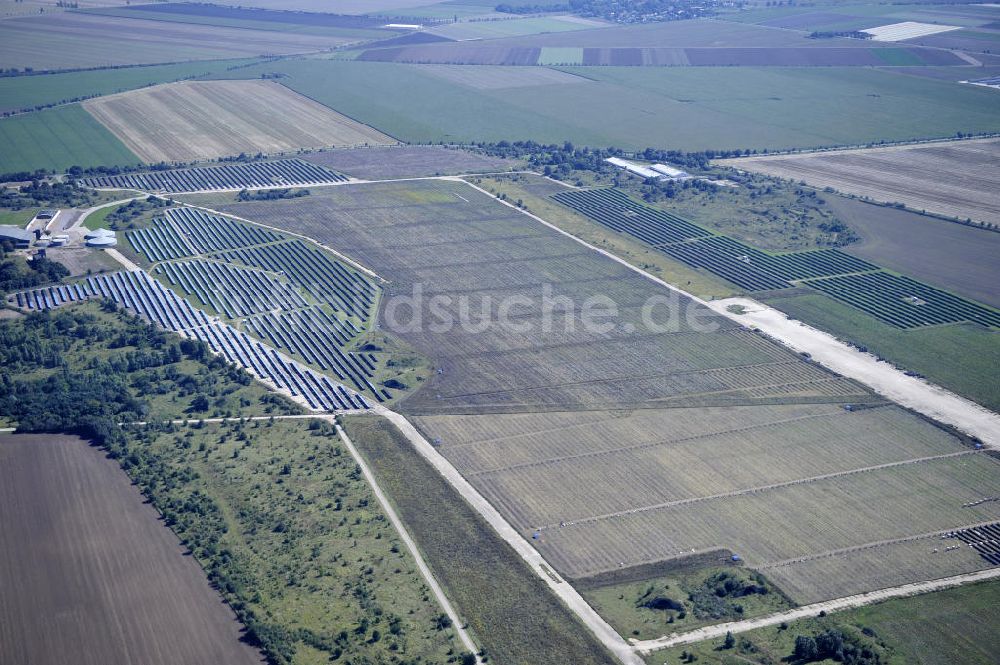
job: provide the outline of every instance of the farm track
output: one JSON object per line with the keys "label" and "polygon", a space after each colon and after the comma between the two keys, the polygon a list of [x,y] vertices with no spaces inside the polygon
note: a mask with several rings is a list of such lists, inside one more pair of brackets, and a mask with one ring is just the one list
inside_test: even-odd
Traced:
{"label": "farm track", "polygon": [[988,569],[961,575],[899,586],[812,604],[754,619],[713,625],[680,634],[675,634],[651,640],[630,642],[637,653],[646,654],[662,649],[722,637],[729,633],[737,634],[760,628],[816,616],[822,613],[828,613],[870,605],[894,598],[902,598],[941,590],[972,583],[1000,578],[1000,566]]}
{"label": "farm track", "polygon": [[[975,450],[965,450],[956,452],[918,458],[853,469],[766,485],[741,489],[713,495],[682,499],[569,521],[558,524],[551,524],[538,527],[540,530],[594,523],[625,516],[710,501],[766,492],[793,486],[817,482],[869,472],[957,457],[976,454]],[[840,553],[854,551],[868,548],[868,544],[836,551]],[[885,541],[877,544],[886,544],[890,542],[904,542],[915,538],[906,537],[897,541]],[[826,553],[812,557],[805,557],[801,560],[825,557]]]}

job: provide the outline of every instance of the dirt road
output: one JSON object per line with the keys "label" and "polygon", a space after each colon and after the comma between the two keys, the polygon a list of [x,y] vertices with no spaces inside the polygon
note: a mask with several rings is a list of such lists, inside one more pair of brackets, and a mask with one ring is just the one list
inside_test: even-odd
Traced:
{"label": "dirt road", "polygon": [[921,582],[813,604],[754,619],[713,625],[678,635],[673,635],[646,641],[634,641],[633,646],[639,653],[646,654],[660,649],[723,637],[728,632],[736,634],[763,627],[815,616],[824,611],[828,613],[872,604],[893,598],[906,597],[1000,577],[1000,568],[992,568],[987,570],[936,580]]}
{"label": "dirt road", "polygon": [[[844,343],[827,333],[790,318],[780,311],[749,298],[737,297],[705,303],[711,308],[748,326],[753,326],[795,351],[809,353],[814,361],[842,375],[858,380],[887,398],[978,438],[988,447],[1000,449],[1000,415],[925,380],[909,376],[893,366]],[[744,315],[729,313],[728,308],[735,305],[744,308]]]}

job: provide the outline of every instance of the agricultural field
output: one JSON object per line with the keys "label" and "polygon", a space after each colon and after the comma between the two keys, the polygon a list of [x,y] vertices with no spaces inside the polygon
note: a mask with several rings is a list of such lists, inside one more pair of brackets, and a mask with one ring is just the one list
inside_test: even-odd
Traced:
{"label": "agricultural field", "polygon": [[513,88],[567,85],[584,85],[592,82],[590,79],[549,68],[484,66],[474,67],[463,65],[421,65],[417,68],[422,73],[437,77],[449,82],[478,90],[501,90]]}
{"label": "agricultural field", "polygon": [[199,161],[240,154],[288,152],[303,148],[336,147],[359,145],[381,145],[395,143],[390,137],[343,116],[272,81],[206,81],[169,84],[100,98],[84,102],[83,107],[147,163]]}
{"label": "agricultural field", "polygon": [[[544,142],[643,149],[653,144],[681,150],[783,148],[867,143],[871,141],[953,136],[956,131],[979,132],[1000,130],[1000,114],[992,103],[996,91],[866,68],[710,68],[569,67],[564,71],[590,79],[592,83],[479,90],[421,72],[420,67],[393,63],[319,60],[288,60],[235,72],[243,77],[273,71],[289,75],[283,82],[295,91],[394,137],[408,142],[532,140]],[[401,115],[394,100],[403,98],[416,101]],[[848,101],[856,112],[849,120],[839,109]]]}
{"label": "agricultural field", "polygon": [[84,440],[69,436],[41,434],[0,435],[0,522],[5,526],[0,553],[4,593],[0,595],[0,661],[7,663],[109,663],[140,662],[155,665],[181,661],[247,665],[263,662],[259,651],[241,641],[241,627],[233,613],[210,586],[203,570],[162,522],[156,510],[148,504],[115,462]]}
{"label": "agricultural field", "polygon": [[112,94],[156,84],[223,73],[231,68],[254,63],[254,59],[208,61],[64,73],[0,78],[0,115],[96,96]]}
{"label": "agricultural field", "polygon": [[266,54],[308,53],[326,50],[353,41],[349,38],[297,34],[293,33],[172,23],[71,12],[63,12],[31,17],[5,19],[0,25],[0,41],[5,47],[0,55],[0,68],[32,69],[36,71],[104,67],[111,66],[254,57]]}
{"label": "agricultural field", "polygon": [[519,18],[507,18],[496,20],[484,20],[446,24],[430,28],[427,33],[458,41],[490,39],[581,30],[606,26],[600,21],[579,20],[574,17],[552,16],[549,17]]}
{"label": "agricultural field", "polygon": [[1000,178],[1000,138],[856,150],[761,157],[750,157],[718,162],[732,167],[803,182],[819,188],[829,187],[844,193],[886,203],[901,203],[913,210],[924,211],[964,220],[968,219],[1000,227],[1000,206],[996,198],[996,184]]}
{"label": "agricultural field", "polygon": [[393,147],[323,151],[301,156],[303,160],[350,175],[355,178],[372,180],[504,171],[524,166],[521,162],[482,155],[469,151],[438,146],[397,146]]}
{"label": "agricultural field", "polygon": [[89,13],[117,17],[268,31],[283,31],[301,34],[308,34],[360,41],[383,38],[396,33],[382,28],[386,21],[375,17],[265,10],[240,7],[187,3],[152,3],[133,5],[121,8],[100,8],[85,10]]}
{"label": "agricultural field", "polygon": [[836,215],[860,235],[861,241],[844,248],[847,253],[1000,309],[1000,291],[995,280],[996,258],[1000,253],[1000,234],[886,206],[880,206],[836,196],[827,196],[826,202]]}
{"label": "agricultural field", "polygon": [[[573,55],[574,63],[588,66],[672,66],[783,67],[932,66],[968,66],[967,61],[950,52],[911,46],[861,48],[832,46],[828,47],[649,47],[645,48],[623,47],[578,47],[582,52],[579,60]],[[364,61],[410,63],[451,63],[461,65],[535,65],[562,61],[547,49],[569,47],[506,47],[489,41],[473,45],[459,42],[422,44],[389,48],[377,48],[364,51],[358,59]]]}
{"label": "agricultural field", "polygon": [[14,173],[41,169],[63,170],[73,166],[89,167],[102,166],[123,166],[139,164],[140,159],[116,137],[77,104],[66,106],[0,120],[0,173]]}

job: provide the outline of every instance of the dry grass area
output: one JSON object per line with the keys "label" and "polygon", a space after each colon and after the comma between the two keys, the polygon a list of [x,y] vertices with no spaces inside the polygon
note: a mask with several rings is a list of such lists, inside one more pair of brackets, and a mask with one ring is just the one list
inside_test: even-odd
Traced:
{"label": "dry grass area", "polygon": [[1000,138],[958,141],[879,148],[731,159],[718,162],[741,169],[804,182],[816,187],[829,187],[845,193],[890,203],[900,202],[911,208],[962,219],[968,218],[980,222],[1000,224],[1000,201],[995,194],[1000,184]]}
{"label": "dry grass area", "polygon": [[198,161],[246,153],[278,153],[304,148],[340,147],[360,145],[385,145],[395,143],[393,139],[370,127],[352,120],[273,81],[233,81],[179,82],[85,101],[84,107],[144,161],[149,163]]}
{"label": "dry grass area", "polygon": [[241,626],[210,585],[195,558],[185,555],[175,535],[167,529],[115,462],[79,438],[54,435],[0,436],[0,566],[0,663],[105,665],[109,663],[141,663],[151,665],[186,662],[238,665],[262,662],[258,652],[239,641]]}

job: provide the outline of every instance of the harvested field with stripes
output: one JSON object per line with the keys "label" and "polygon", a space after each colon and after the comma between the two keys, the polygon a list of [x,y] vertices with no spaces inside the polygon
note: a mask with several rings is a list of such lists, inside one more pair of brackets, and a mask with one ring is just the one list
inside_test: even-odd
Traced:
{"label": "harvested field with stripes", "polygon": [[718,162],[732,167],[805,182],[818,188],[831,187],[842,192],[890,203],[902,203],[914,210],[923,210],[961,219],[1000,224],[1000,206],[997,202],[996,190],[1000,177],[1000,138],[897,146],[893,147],[742,158]]}
{"label": "harvested field with stripes", "polygon": [[824,67],[874,67],[891,65],[914,66],[958,66],[967,64],[965,60],[947,51],[914,46],[870,48],[848,47],[689,47],[685,48],[657,47],[644,48],[628,47],[582,48],[582,57],[563,60],[541,47],[504,46],[487,42],[474,45],[458,42],[415,45],[366,50],[358,58],[364,61],[410,63],[427,63],[464,66],[504,65],[579,64],[586,66],[669,66]]}
{"label": "harvested field with stripes", "polygon": [[161,85],[85,101],[83,107],[146,163],[199,161],[242,154],[275,153],[292,151],[302,148],[347,147],[358,145],[385,145],[397,142],[372,128],[352,120],[273,81],[231,80],[227,81],[188,81]]}
{"label": "harvested field with stripes", "polygon": [[347,177],[323,167],[296,159],[274,160],[276,161],[229,164],[218,166],[200,167],[81,178],[80,183],[86,187],[109,189],[135,189],[154,192],[176,193],[206,191],[216,191],[326,184],[346,181]]}
{"label": "harvested field with stripes", "polygon": [[164,522],[162,517],[109,456],[91,443],[75,437],[47,434],[4,434],[0,439],[0,520],[5,534],[0,544],[4,593],[0,597],[0,663],[138,663],[160,665],[182,662],[227,665],[259,665],[264,662],[261,653],[240,638],[243,627],[206,578],[206,574]]}
{"label": "harvested field with stripes", "polygon": [[501,172],[523,166],[523,162],[484,155],[461,149],[441,146],[406,145],[402,146],[335,150],[313,153],[301,157],[306,161],[328,168],[343,172],[353,177],[372,180],[408,177],[423,177],[439,175],[454,175],[485,172]]}

